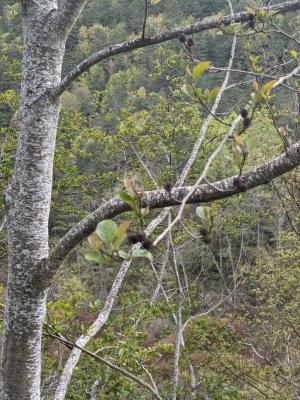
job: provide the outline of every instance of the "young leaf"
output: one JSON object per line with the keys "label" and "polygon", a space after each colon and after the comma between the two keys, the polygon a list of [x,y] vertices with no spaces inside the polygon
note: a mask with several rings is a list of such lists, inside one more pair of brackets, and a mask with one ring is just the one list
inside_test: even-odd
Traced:
{"label": "young leaf", "polygon": [[124,191],[120,191],[119,194],[118,193],[120,199],[130,206],[132,206],[133,202],[133,198],[126,192]]}
{"label": "young leaf", "polygon": [[102,251],[101,250],[103,246],[103,245],[98,235],[94,234],[93,234],[88,237],[88,241],[91,246],[98,251]]}
{"label": "young leaf", "polygon": [[84,257],[87,261],[96,262],[94,263],[99,263],[101,262],[101,258],[100,255],[93,253],[88,253],[84,255]]}
{"label": "young leaf", "polygon": [[201,88],[195,88],[194,91],[194,96],[199,99],[201,100],[202,98],[202,92]]}
{"label": "young leaf", "polygon": [[258,19],[263,20],[265,18],[266,14],[266,10],[264,9],[260,9],[257,14]]}
{"label": "young leaf", "polygon": [[204,220],[208,219],[210,212],[210,207],[206,206],[198,206],[196,209],[196,213],[199,218]]}
{"label": "young leaf", "polygon": [[242,146],[237,145],[233,147],[233,153],[235,162],[239,169],[240,168],[241,168],[243,164],[243,151],[241,147]]}
{"label": "young leaf", "polygon": [[262,92],[263,94],[267,94],[268,95],[270,91],[276,82],[276,80],[272,80],[268,82],[262,87]]}
{"label": "young leaf", "polygon": [[298,59],[298,52],[294,50],[291,50],[290,52],[291,56],[295,58],[296,59]]}
{"label": "young leaf", "polygon": [[108,245],[111,245],[116,237],[117,233],[117,225],[114,221],[110,220],[106,220],[102,221],[97,225],[96,232],[102,241]]}
{"label": "young leaf", "polygon": [[186,67],[186,74],[185,75],[186,79],[190,81],[192,77],[192,74],[189,68],[190,67]]}
{"label": "young leaf", "polygon": [[235,135],[234,136],[234,140],[237,145],[240,145],[241,143],[241,136]]}
{"label": "young leaf", "polygon": [[144,249],[134,249],[132,252],[132,257],[135,258],[141,258],[139,257],[145,258],[149,258],[147,259],[152,260],[152,255],[148,250]]}
{"label": "young leaf", "polygon": [[210,63],[209,61],[204,61],[193,68],[193,73],[192,71],[193,79],[196,81],[200,78],[202,74],[206,71]]}
{"label": "young leaf", "polygon": [[119,225],[117,229],[117,238],[120,244],[124,241],[127,236],[126,237],[126,232],[128,229],[131,223],[131,221],[125,221]]}
{"label": "young leaf", "polygon": [[220,87],[215,87],[215,88],[211,90],[209,94],[209,98],[210,100],[214,99],[217,95],[220,89]]}
{"label": "young leaf", "polygon": [[256,13],[255,9],[254,8],[246,7],[246,12],[247,12],[252,15],[255,15]]}
{"label": "young leaf", "polygon": [[192,85],[188,84],[184,84],[181,89],[182,89],[182,90],[187,96],[192,97],[193,97],[193,89]]}
{"label": "young leaf", "polygon": [[253,81],[252,84],[253,89],[257,92],[259,90],[259,86],[257,82],[258,81]]}
{"label": "young leaf", "polygon": [[134,199],[137,195],[137,189],[136,184],[133,178],[132,179],[128,179],[126,177],[123,181],[126,188],[130,197]]}
{"label": "young leaf", "polygon": [[118,252],[118,256],[123,259],[125,260],[129,260],[130,258],[129,254],[126,252],[122,250],[119,250]]}

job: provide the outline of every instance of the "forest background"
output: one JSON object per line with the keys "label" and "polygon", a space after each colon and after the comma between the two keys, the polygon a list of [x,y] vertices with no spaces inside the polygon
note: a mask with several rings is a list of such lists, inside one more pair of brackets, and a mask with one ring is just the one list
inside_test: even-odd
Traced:
{"label": "forest background", "polygon": [[[195,205],[186,206],[182,220],[148,257],[135,260],[127,271],[106,324],[85,346],[90,351],[148,382],[162,398],[195,399],[298,399],[300,395],[299,310],[300,247],[299,240],[299,170],[296,169],[272,182],[248,192],[199,207]],[[188,176],[187,182],[193,183],[201,173],[216,145],[226,132],[227,127],[247,104],[257,85],[262,87],[274,77],[286,75],[298,62],[300,13],[277,15],[272,24],[258,18],[254,29],[247,23],[194,34],[192,47],[177,40],[112,57],[96,65],[76,81],[63,96],[55,157],[54,182],[49,228],[52,245],[80,219],[106,201],[129,190],[132,184],[147,190],[172,187],[182,171],[200,131],[214,96],[208,97],[211,91],[221,86],[232,46],[232,34],[236,33],[237,45],[231,82],[209,127],[201,150]],[[43,351],[43,398],[59,400],[58,389],[74,344],[79,337],[90,336],[90,327],[100,313],[105,314],[112,284],[121,265],[119,258],[106,258],[91,250],[91,244],[86,241],[71,252],[49,291]],[[217,181],[262,164],[273,158],[299,139],[299,83],[296,76],[258,106],[253,117],[238,141],[228,141],[210,168],[206,182]],[[0,0],[0,141],[0,248],[1,308],[5,307],[6,260],[7,256],[4,193],[11,180],[15,154],[18,117],[18,100],[23,46],[19,4]],[[144,25],[145,2],[138,0],[90,0],[68,39],[63,75],[92,53],[103,47],[139,37]],[[66,388],[65,399],[151,399],[155,395],[143,385],[88,354],[83,354],[72,371],[73,375]],[[222,0],[204,1],[156,0],[149,3],[145,31],[150,35],[198,21],[230,14],[228,3]],[[206,61],[219,70],[207,69],[199,80],[203,90],[209,89],[204,105],[187,93],[187,71]],[[128,231],[132,233],[144,228],[160,211],[152,211],[141,219],[133,212],[115,218],[118,224],[131,221]],[[269,2],[232,1],[233,12],[258,9]],[[154,239],[166,227],[163,223],[150,238]],[[178,341],[179,320],[184,335]],[[170,211],[169,219],[177,215],[175,209]],[[236,151],[241,147],[245,161]]]}

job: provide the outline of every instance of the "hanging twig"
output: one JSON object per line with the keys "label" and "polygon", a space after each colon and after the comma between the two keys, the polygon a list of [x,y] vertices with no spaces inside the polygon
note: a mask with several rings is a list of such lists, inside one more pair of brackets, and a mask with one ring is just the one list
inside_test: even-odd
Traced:
{"label": "hanging twig", "polygon": [[148,12],[148,0],[145,0],[145,8],[144,19],[143,26],[142,35],[142,39],[146,38],[145,37],[146,24],[147,20]]}
{"label": "hanging twig", "polygon": [[145,381],[128,371],[123,368],[116,365],[111,362],[80,346],[73,341],[67,338],[59,333],[51,333],[51,328],[48,326],[46,326],[47,332],[43,335],[50,337],[59,341],[63,344],[70,349],[76,348],[85,354],[90,356],[101,363],[107,365],[107,366],[134,381],[141,386],[149,390],[157,400],[162,400],[162,399],[155,389]]}

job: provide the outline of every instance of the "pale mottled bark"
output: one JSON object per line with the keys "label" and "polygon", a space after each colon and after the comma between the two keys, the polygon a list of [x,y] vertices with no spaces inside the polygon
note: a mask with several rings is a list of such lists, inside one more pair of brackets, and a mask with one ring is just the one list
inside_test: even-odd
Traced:
{"label": "pale mottled bark", "polygon": [[24,6],[23,18],[24,34],[24,42],[23,71],[21,91],[19,137],[14,178],[6,196],[8,225],[9,269],[4,336],[3,341],[2,372],[3,382],[1,399],[5,400],[20,399],[40,399],[40,351],[41,333],[45,312],[46,291],[37,289],[27,283],[33,275],[40,260],[48,256],[48,220],[52,182],[52,169],[56,130],[59,113],[59,104],[52,104],[46,92],[59,82],[64,49],[62,41],[55,37],[49,42],[50,33],[42,29],[49,14],[53,9],[54,4],[47,1],[42,1],[35,7]]}
{"label": "pale mottled bark", "polygon": [[70,31],[84,7],[88,0],[64,0],[61,7],[57,12],[52,14],[51,19],[54,25],[63,35],[67,35]]}
{"label": "pale mottled bark", "polygon": [[59,84],[65,44],[65,37],[61,36],[49,18],[57,9],[56,1],[42,0],[38,2],[24,1],[22,5],[24,47],[20,103],[20,114],[19,133],[16,162],[13,180],[6,194],[8,233],[9,264],[5,321],[5,328],[3,338],[2,363],[1,400],[40,400],[41,336],[46,306],[46,288],[41,289],[30,285],[41,260],[48,257],[48,220],[51,196],[53,158],[57,126],[60,108],[59,102],[52,102],[49,95],[50,90]]}

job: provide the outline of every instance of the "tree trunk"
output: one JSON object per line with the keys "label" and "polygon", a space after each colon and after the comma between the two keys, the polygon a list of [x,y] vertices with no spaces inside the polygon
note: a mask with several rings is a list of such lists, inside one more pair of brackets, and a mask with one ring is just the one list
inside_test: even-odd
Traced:
{"label": "tree trunk", "polygon": [[42,328],[46,306],[46,290],[36,289],[31,283],[42,262],[48,255],[48,221],[51,197],[53,156],[60,105],[52,102],[48,90],[59,84],[61,76],[61,69],[64,51],[64,41],[54,29],[50,19],[51,13],[57,8],[56,3],[48,0],[23,3],[23,19],[24,51],[20,103],[19,137],[14,177],[6,197],[8,220],[9,250],[9,272],[2,358],[2,377],[1,400],[40,400],[41,342]]}

